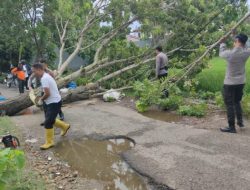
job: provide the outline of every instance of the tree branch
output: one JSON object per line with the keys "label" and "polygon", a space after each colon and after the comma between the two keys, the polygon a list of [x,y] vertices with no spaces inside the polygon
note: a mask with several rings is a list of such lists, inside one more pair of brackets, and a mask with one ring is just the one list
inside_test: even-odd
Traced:
{"label": "tree branch", "polygon": [[[185,66],[186,71],[176,82],[175,80],[175,84],[179,82],[189,74],[195,66],[199,65],[202,59],[206,57],[210,51],[220,44],[222,40],[229,37],[243,22],[250,17],[250,12],[248,12],[245,16],[240,19],[235,26],[231,28],[231,30],[222,37],[208,48],[199,58],[192,63],[186,67]],[[167,83],[165,82],[173,81],[173,78],[171,78],[167,80],[162,84],[164,85]],[[174,85],[173,83],[172,87]],[[184,70],[183,68],[182,71]]]}

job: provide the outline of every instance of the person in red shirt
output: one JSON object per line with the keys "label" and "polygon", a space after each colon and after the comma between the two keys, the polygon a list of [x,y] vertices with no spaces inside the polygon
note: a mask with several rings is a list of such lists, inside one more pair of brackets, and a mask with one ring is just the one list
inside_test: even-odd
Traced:
{"label": "person in red shirt", "polygon": [[25,75],[25,71],[24,73],[23,68],[21,64],[18,64],[18,67],[13,68],[11,71],[12,74],[17,76],[18,82],[19,92],[20,94],[24,93],[24,86],[26,78]]}

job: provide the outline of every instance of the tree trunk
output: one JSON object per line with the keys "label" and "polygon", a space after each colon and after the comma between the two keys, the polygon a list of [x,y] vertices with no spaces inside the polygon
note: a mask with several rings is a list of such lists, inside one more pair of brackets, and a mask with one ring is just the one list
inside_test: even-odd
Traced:
{"label": "tree trunk", "polygon": [[28,94],[26,93],[24,94],[19,96],[3,102],[1,103],[0,104],[0,109],[1,115],[6,115],[10,116],[14,115],[23,110],[33,105],[32,101],[29,98]]}
{"label": "tree trunk", "polygon": [[[30,99],[28,94],[26,93],[22,95],[0,103],[0,111],[1,115],[5,115],[12,116],[29,107],[33,105],[32,101]],[[94,86],[92,84],[90,89],[88,86],[81,86],[75,89],[71,90],[64,94],[62,94],[62,98],[63,104],[69,103],[77,101],[89,99],[94,94],[102,92],[97,86]]]}

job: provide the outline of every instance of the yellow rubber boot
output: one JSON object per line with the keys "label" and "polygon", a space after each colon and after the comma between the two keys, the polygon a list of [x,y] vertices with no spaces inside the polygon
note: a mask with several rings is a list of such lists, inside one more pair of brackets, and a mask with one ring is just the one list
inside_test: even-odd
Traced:
{"label": "yellow rubber boot", "polygon": [[40,146],[41,151],[42,150],[45,150],[50,148],[54,146],[54,128],[50,129],[45,129],[46,131],[46,141],[44,145]]}
{"label": "yellow rubber boot", "polygon": [[61,136],[65,136],[70,127],[70,124],[65,123],[65,122],[58,119],[56,119],[54,126],[61,129]]}

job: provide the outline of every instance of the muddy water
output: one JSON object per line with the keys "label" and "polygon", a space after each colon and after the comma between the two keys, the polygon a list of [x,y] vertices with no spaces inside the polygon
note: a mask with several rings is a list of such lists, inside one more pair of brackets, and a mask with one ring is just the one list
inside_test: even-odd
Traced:
{"label": "muddy water", "polygon": [[168,122],[177,122],[181,121],[182,117],[174,113],[161,111],[157,110],[150,110],[152,111],[148,111],[144,113],[141,114],[143,115],[150,118],[157,120]]}
{"label": "muddy water", "polygon": [[56,155],[63,160],[68,162],[71,167],[79,172],[82,177],[89,179],[94,179],[106,183],[105,190],[145,190],[147,189],[142,179],[120,158],[119,153],[131,149],[134,145],[131,141],[123,139],[113,139],[111,140],[103,141],[85,140],[63,141],[56,146],[55,149]]}

